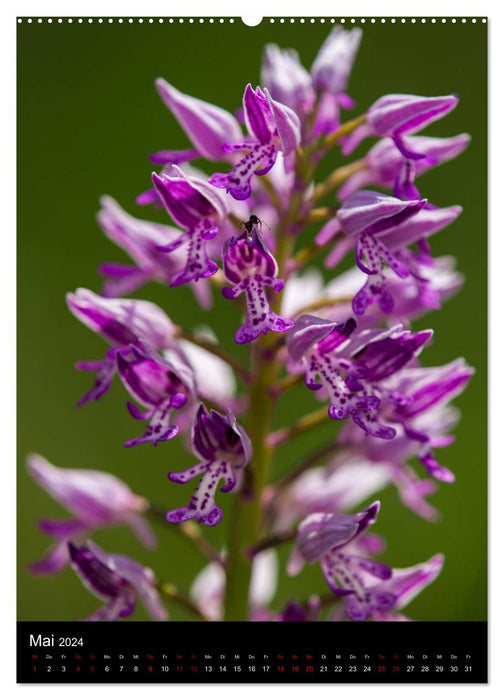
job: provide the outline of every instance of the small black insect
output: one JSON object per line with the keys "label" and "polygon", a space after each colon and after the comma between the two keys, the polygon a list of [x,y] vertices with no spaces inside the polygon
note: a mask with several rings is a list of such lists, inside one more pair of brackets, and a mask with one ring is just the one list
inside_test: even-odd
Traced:
{"label": "small black insect", "polygon": [[261,220],[255,215],[251,213],[249,220],[246,222],[241,222],[241,223],[249,234],[251,234],[253,230],[253,226],[255,225],[259,226],[259,230],[261,230],[263,223],[269,228],[267,224]]}

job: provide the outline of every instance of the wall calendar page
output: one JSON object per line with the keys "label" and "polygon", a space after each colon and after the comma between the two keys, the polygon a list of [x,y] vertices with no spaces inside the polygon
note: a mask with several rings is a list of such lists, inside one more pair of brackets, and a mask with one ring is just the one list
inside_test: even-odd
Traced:
{"label": "wall calendar page", "polygon": [[483,17],[277,17],[19,16],[17,21],[18,467],[18,683],[487,683],[487,302],[487,20]]}

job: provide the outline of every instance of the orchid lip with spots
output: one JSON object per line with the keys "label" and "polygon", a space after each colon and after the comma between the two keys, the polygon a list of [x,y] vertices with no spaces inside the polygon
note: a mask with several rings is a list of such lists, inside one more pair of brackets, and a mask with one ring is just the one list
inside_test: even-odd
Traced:
{"label": "orchid lip with spots", "polygon": [[[219,104],[183,92],[169,70],[154,82],[161,101],[176,120],[181,142],[160,142],[144,172],[152,187],[137,198],[145,217],[131,204],[103,194],[97,220],[105,236],[127,256],[127,262],[106,262],[98,268],[104,280],[100,294],[81,287],[66,296],[69,312],[96,336],[96,359],[79,361],[76,369],[95,375],[94,384],[78,403],[89,421],[117,412],[124,418],[124,430],[110,431],[110,441],[124,456],[124,479],[90,463],[89,468],[58,468],[36,453],[28,458],[29,475],[68,513],[63,518],[42,518],[39,529],[51,539],[47,553],[31,567],[34,574],[55,575],[70,566],[84,586],[103,603],[89,620],[114,621],[135,617],[138,607],[151,619],[163,621],[182,606],[191,619],[237,621],[397,621],[409,618],[408,603],[443,575],[444,554],[425,552],[409,562],[396,561],[397,542],[408,541],[411,518],[418,517],[419,527],[443,527],[436,491],[449,493],[451,482],[465,476],[448,448],[455,438],[459,397],[475,375],[460,346],[455,358],[436,355],[436,336],[443,323],[435,315],[465,284],[455,258],[445,253],[464,219],[461,205],[443,199],[429,173],[434,167],[449,170],[470,145],[471,135],[437,136],[438,121],[449,118],[459,101],[449,80],[442,96],[392,93],[355,105],[352,79],[367,32],[335,26],[306,67],[298,50],[270,43],[264,47],[259,86],[248,74],[239,85],[223,83],[230,101]],[[102,529],[130,528],[146,551],[132,557],[99,546]],[[298,576],[304,565],[314,566],[318,577],[301,595],[282,596],[285,576]],[[191,582],[179,576],[181,546],[205,558]],[[379,525],[395,522],[394,498],[404,527],[395,529],[389,553]],[[165,567],[157,574],[149,567],[149,550],[162,544]],[[140,489],[146,472],[157,475],[158,491],[150,496]],[[276,549],[292,548],[285,571]],[[352,154],[363,140],[369,146],[358,159]],[[145,298],[130,298],[142,288]],[[118,407],[117,394],[128,399]]]}

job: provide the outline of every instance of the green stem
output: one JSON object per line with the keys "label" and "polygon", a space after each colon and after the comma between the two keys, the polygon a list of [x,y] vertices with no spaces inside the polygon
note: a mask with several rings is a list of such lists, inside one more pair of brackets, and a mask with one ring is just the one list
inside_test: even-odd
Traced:
{"label": "green stem", "polygon": [[326,180],[315,187],[311,198],[311,202],[315,203],[341,185],[353,174],[362,170],[366,167],[366,159],[361,159],[349,164],[348,164],[336,169]]}
{"label": "green stem", "polygon": [[[170,525],[171,530],[175,527],[175,531],[189,540],[192,544],[204,557],[208,561],[217,563],[225,569],[226,564],[225,559],[219,553],[203,536],[200,529],[195,523],[190,521],[179,524],[178,526]],[[149,504],[148,508],[144,511],[147,516],[153,520],[162,523],[166,526],[166,510],[159,507]]]}
{"label": "green stem", "polygon": [[272,451],[265,441],[271,426],[273,411],[273,402],[267,391],[276,378],[279,370],[278,362],[264,361],[266,338],[259,342],[252,348],[254,380],[250,388],[250,405],[247,429],[253,445],[253,461],[247,468],[243,487],[235,501],[227,566],[226,598],[224,620],[246,620],[248,613],[248,600],[251,571],[251,560],[246,550],[257,540],[261,525],[261,495],[267,483],[272,456]]}
{"label": "green stem", "polygon": [[261,179],[261,183],[262,183],[270,199],[271,203],[278,213],[282,213],[282,206],[278,195],[268,175],[264,175]]}
{"label": "green stem", "polygon": [[[246,469],[243,486],[235,501],[231,527],[227,567],[226,592],[224,612],[224,620],[231,621],[247,620],[248,615],[248,604],[252,562],[247,550],[259,539],[262,521],[261,495],[267,483],[272,460],[273,452],[266,439],[271,430],[274,407],[274,402],[269,390],[278,378],[282,364],[278,361],[275,336],[270,334],[255,341],[251,349],[251,368],[252,380],[249,390],[250,401],[247,425],[247,430],[252,442],[253,452],[252,462]],[[303,199],[304,189],[292,197],[290,207],[277,229],[277,242],[275,254],[279,270],[279,277],[283,275],[285,264],[292,252],[295,240],[290,234],[291,228]],[[278,293],[270,306],[276,312],[280,309],[282,293]],[[310,182],[308,177],[303,182]]]}
{"label": "green stem", "polygon": [[187,521],[179,525],[178,528],[194,545],[201,553],[207,559],[211,562],[219,564],[222,568],[226,568],[226,561],[212,545],[211,543],[204,538],[199,527],[193,521]]}
{"label": "green stem", "polygon": [[318,207],[311,210],[307,215],[301,222],[304,225],[309,225],[314,223],[318,223],[327,221],[335,217],[338,207]]}
{"label": "green stem", "polygon": [[162,584],[158,584],[157,588],[162,596],[171,601],[173,601],[184,607],[192,616],[201,621],[206,621],[206,619],[199,609],[192,601],[187,594],[183,593],[178,587],[170,583],[164,583]]}
{"label": "green stem", "polygon": [[322,148],[326,149],[336,145],[339,140],[353,131],[359,126],[365,123],[368,115],[364,114],[347,122],[326,137],[322,143]]}
{"label": "green stem", "polygon": [[313,242],[304,248],[298,251],[294,256],[289,267],[289,271],[292,272],[296,271],[302,268],[324,251],[333,246],[338,238],[334,237],[329,241],[322,245],[318,245],[317,243]]}
{"label": "green stem", "polygon": [[249,553],[251,557],[255,556],[259,553],[268,549],[278,547],[279,545],[291,542],[295,539],[297,532],[296,528],[291,530],[267,537],[259,541],[249,549]]}
{"label": "green stem", "polygon": [[278,430],[268,435],[267,440],[268,445],[275,448],[286,442],[315,428],[323,424],[327,423],[327,408],[326,406],[302,417],[295,423],[287,427]]}
{"label": "green stem", "polygon": [[278,380],[274,385],[270,387],[270,395],[275,398],[276,398],[282,394],[286,391],[297,386],[301,385],[304,381],[304,377],[303,373],[298,375],[288,375]]}

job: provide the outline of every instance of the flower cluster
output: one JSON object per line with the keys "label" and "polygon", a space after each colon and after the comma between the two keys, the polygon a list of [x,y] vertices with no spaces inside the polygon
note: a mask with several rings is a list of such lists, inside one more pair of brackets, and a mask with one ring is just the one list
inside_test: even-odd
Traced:
{"label": "flower cluster", "polygon": [[[131,615],[139,599],[154,620],[168,619],[161,597],[176,599],[198,618],[236,620],[404,620],[403,607],[440,574],[444,559],[440,553],[422,563],[399,569],[375,559],[386,549],[384,539],[367,531],[377,520],[380,502],[361,504],[392,483],[401,503],[423,519],[436,520],[439,512],[426,500],[441,484],[455,480],[454,471],[438,462],[437,450],[451,443],[458,415],[451,403],[465,388],[474,371],[461,357],[436,368],[421,364],[436,336],[431,329],[416,330],[411,324],[430,310],[439,309],[464,283],[451,257],[434,258],[428,240],[459,218],[461,206],[436,206],[418,189],[417,178],[433,167],[457,157],[470,142],[467,134],[446,138],[417,135],[424,127],[448,115],[457,105],[458,97],[391,94],[379,98],[359,117],[345,122],[342,111],[356,108],[347,90],[362,31],[334,27],[307,71],[294,50],[265,46],[260,86],[245,85],[241,109],[234,113],[183,93],[163,79],[156,80],[156,90],[190,141],[185,150],[161,150],[150,157],[160,170],[151,174],[152,186],[138,197],[137,204],[166,211],[166,224],[131,217],[111,196],[103,196],[97,220],[105,235],[126,252],[135,264],[105,263],[99,269],[105,280],[101,295],[82,288],[66,296],[71,314],[108,343],[104,359],[77,362],[77,369],[95,374],[94,386],[78,401],[79,407],[104,397],[117,374],[131,400],[126,405],[133,419],[147,422],[144,434],[123,444],[149,455],[149,443],[170,454],[168,441],[180,439],[198,463],[167,475],[173,485],[199,479],[188,505],[165,511],[132,492],[118,477],[99,471],[57,468],[38,455],[28,458],[29,474],[73,516],[66,520],[41,520],[40,529],[54,540],[45,558],[31,566],[34,574],[55,574],[70,564],[82,581],[106,605],[88,619],[117,620]],[[128,525],[148,549],[157,543],[147,519],[178,530],[210,560],[185,595],[170,583],[159,583],[151,570],[125,556],[107,553],[88,539],[103,527]],[[180,285],[189,285],[202,309],[221,302],[224,314],[242,313],[234,334],[234,343],[250,347],[249,367],[217,340],[223,329],[185,328],[183,312],[172,303],[174,321],[153,302],[126,297],[153,280],[165,286],[167,301]],[[321,589],[298,600],[285,600],[277,611],[270,607],[280,573],[274,547],[294,542],[286,573],[297,576],[305,563],[321,565]],[[269,480],[271,462],[286,441],[298,440],[323,422],[334,427],[333,441],[272,484]],[[303,380],[308,390],[293,424],[278,428],[273,423],[274,401]],[[229,544],[220,553],[206,540],[202,526],[216,527],[224,517],[231,519]],[[363,159],[344,161],[365,138],[378,138]],[[160,479],[160,494],[175,498],[181,490]],[[323,160],[333,167],[327,179],[317,182],[317,167]],[[338,265],[353,253],[355,266],[341,274]],[[313,223],[319,226],[310,243],[302,235]],[[325,277],[309,263],[325,261]],[[194,160],[206,160],[206,170],[194,167]]]}

